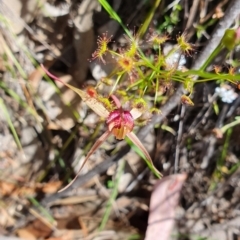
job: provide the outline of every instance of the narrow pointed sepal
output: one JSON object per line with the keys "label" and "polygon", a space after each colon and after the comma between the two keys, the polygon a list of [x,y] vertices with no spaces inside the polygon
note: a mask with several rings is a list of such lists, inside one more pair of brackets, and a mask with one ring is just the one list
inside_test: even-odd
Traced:
{"label": "narrow pointed sepal", "polygon": [[109,136],[111,133],[112,132],[106,131],[95,143],[89,151],[85,159],[77,173],[73,180],[66,186],[57,192],[61,192],[65,190],[73,184],[77,178],[79,176],[80,172],[84,166],[87,161],[91,156],[102,144]]}
{"label": "narrow pointed sepal", "polygon": [[131,132],[127,134],[127,137],[140,149],[146,158],[146,159],[154,170],[159,176],[161,178],[163,175],[157,170],[153,164],[153,162],[148,152],[139,139],[133,132]]}
{"label": "narrow pointed sepal", "polygon": [[106,118],[108,117],[109,113],[109,112],[99,100],[95,97],[90,94],[69,84],[64,82],[59,78],[50,73],[41,63],[41,66],[46,74],[50,77],[56,81],[60,82],[78,94],[81,98],[88,106],[90,108],[98,115],[101,117]]}

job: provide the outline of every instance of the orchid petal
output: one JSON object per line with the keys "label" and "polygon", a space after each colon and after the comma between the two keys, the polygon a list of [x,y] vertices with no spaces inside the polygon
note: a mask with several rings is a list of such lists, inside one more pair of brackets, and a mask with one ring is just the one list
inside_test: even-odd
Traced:
{"label": "orchid petal", "polygon": [[105,132],[105,133],[101,135],[89,151],[83,163],[77,173],[73,180],[66,186],[57,192],[61,192],[63,191],[72,185],[75,181],[79,175],[80,172],[84,166],[87,161],[90,157],[102,144],[109,136],[112,133],[108,131]]}
{"label": "orchid petal", "polygon": [[139,118],[143,113],[142,111],[137,108],[132,108],[130,112],[134,120]]}
{"label": "orchid petal", "polygon": [[121,104],[119,100],[116,96],[112,94],[111,96],[110,96],[116,105],[118,109],[121,109],[122,108]]}
{"label": "orchid petal", "polygon": [[149,162],[151,166],[157,174],[159,174],[160,177],[162,177],[162,174],[154,167],[153,162],[148,152],[139,139],[133,132],[131,132],[127,134],[127,137],[140,149],[146,158],[148,162]]}
{"label": "orchid petal", "polygon": [[65,85],[66,86],[71,89],[79,95],[82,99],[95,113],[101,117],[106,118],[108,117],[109,113],[109,111],[105,108],[103,104],[95,98],[86,93],[86,92],[79,89],[69,84],[64,82],[59,78],[50,73],[41,63],[41,66],[47,75],[56,81],[58,81]]}
{"label": "orchid petal", "polygon": [[106,121],[107,127],[108,125],[108,130],[111,131],[116,138],[116,139],[120,140],[124,139],[127,134],[128,133],[132,131],[134,126],[134,121],[132,116],[129,111],[125,111],[121,109],[115,109],[117,110],[113,110],[109,115]]}

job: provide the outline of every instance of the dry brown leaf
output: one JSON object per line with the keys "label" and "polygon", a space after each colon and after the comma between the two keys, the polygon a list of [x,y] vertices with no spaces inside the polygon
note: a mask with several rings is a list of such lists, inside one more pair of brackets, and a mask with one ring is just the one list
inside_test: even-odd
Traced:
{"label": "dry brown leaf", "polygon": [[17,232],[18,236],[24,239],[32,239],[34,240],[40,238],[44,238],[48,237],[52,233],[52,229],[51,229],[42,222],[39,220],[37,219],[31,223],[26,227],[21,229],[18,229]]}
{"label": "dry brown leaf", "polygon": [[82,230],[58,230],[56,236],[54,236],[46,239],[49,240],[65,240],[78,239],[82,239],[83,237]]}
{"label": "dry brown leaf", "polygon": [[85,223],[80,216],[79,218],[78,216],[79,225],[81,226],[82,232],[85,238],[86,236],[87,238],[87,236],[89,233],[88,229]]}
{"label": "dry brown leaf", "polygon": [[0,209],[0,226],[9,227],[10,227],[14,226],[15,222],[15,219],[11,216],[6,208],[7,207],[3,207],[1,208]]}
{"label": "dry brown leaf", "polygon": [[36,187],[26,186],[22,186],[22,187],[17,185],[13,183],[2,181],[0,183],[0,195],[5,196],[19,196],[34,195],[36,192]]}
{"label": "dry brown leaf", "polygon": [[62,183],[61,181],[54,181],[56,182],[51,182],[47,183],[42,186],[42,191],[45,193],[49,193],[47,194],[52,193],[58,192],[56,191],[61,187]]}
{"label": "dry brown leaf", "polygon": [[15,192],[16,188],[15,184],[8,182],[1,181],[0,184],[0,195],[3,196],[8,196],[12,194],[13,192],[14,190]]}
{"label": "dry brown leaf", "polygon": [[37,238],[38,237],[34,236],[34,234],[30,232],[27,228],[22,228],[24,229],[19,229],[17,230],[17,234],[21,239],[36,240]]}
{"label": "dry brown leaf", "polygon": [[178,203],[179,198],[181,189],[186,178],[186,174],[177,174],[175,175],[167,176],[157,182],[154,189],[151,197],[148,224],[145,240],[151,240],[155,239],[168,240],[171,234],[172,228],[174,224],[175,209]]}

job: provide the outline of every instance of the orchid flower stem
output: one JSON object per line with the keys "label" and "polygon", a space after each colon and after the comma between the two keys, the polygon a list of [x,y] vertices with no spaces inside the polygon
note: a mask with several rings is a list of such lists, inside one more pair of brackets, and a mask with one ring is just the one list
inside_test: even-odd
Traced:
{"label": "orchid flower stem", "polygon": [[158,94],[159,85],[159,81],[157,78],[156,83],[156,88],[154,100],[154,106],[156,106]]}
{"label": "orchid flower stem", "polygon": [[117,78],[115,83],[110,93],[111,96],[112,94],[116,89],[119,82],[122,76],[123,75],[119,75]]}

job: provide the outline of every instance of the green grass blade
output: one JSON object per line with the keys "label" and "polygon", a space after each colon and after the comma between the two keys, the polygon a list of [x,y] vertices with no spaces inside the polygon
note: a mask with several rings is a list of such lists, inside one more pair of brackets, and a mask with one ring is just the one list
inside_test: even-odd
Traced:
{"label": "green grass blade", "polygon": [[149,12],[143,24],[139,30],[137,35],[138,35],[139,38],[141,38],[146,32],[149,27],[150,24],[153,18],[155,12],[159,5],[161,1],[162,0],[156,0],[152,8]]}
{"label": "green grass blade", "polygon": [[130,32],[123,23],[121,19],[111,6],[109,4],[106,0],[99,0],[99,2],[108,13],[112,19],[116,20],[121,26],[124,30],[128,36],[128,37],[132,38],[132,34]]}
{"label": "green grass blade", "polygon": [[50,221],[48,222],[54,223],[55,221],[55,220],[49,212],[38,202],[36,198],[32,197],[28,197],[29,201],[37,208],[39,209],[39,210],[42,214],[44,216]]}
{"label": "green grass blade", "polygon": [[14,99],[23,107],[32,115],[37,119],[38,117],[38,115],[36,111],[34,110],[36,109],[31,108],[19,95],[12,90],[7,87],[4,82],[0,82],[0,88],[1,88]]}
{"label": "green grass blade", "polygon": [[2,98],[0,98],[0,108],[1,108],[3,113],[5,117],[9,127],[12,133],[16,144],[18,148],[22,151],[22,146],[16,131],[14,126],[11,120],[11,118],[9,114],[6,106]]}
{"label": "green grass blade", "polygon": [[106,209],[101,223],[99,229],[101,232],[105,227],[109,218],[111,212],[112,206],[113,201],[116,199],[118,192],[118,187],[120,179],[121,175],[122,176],[125,165],[125,161],[122,161],[119,167],[119,169],[117,173],[116,178],[112,192],[110,198],[107,203]]}
{"label": "green grass blade", "polygon": [[3,47],[4,51],[8,57],[9,57],[16,67],[23,79],[27,79],[27,75],[23,68],[22,68],[20,64],[16,58],[13,53],[7,45],[3,43]]}

